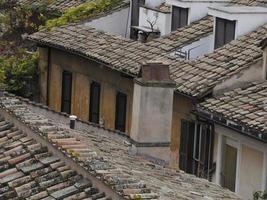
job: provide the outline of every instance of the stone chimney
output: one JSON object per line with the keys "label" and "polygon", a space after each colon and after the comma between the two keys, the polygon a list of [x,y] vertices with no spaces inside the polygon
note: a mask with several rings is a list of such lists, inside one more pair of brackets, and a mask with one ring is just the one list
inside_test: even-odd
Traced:
{"label": "stone chimney", "polygon": [[143,64],[141,68],[138,78],[135,79],[134,87],[132,121],[130,136],[135,142],[135,146],[137,147],[137,153],[144,154],[167,161],[169,161],[169,157],[170,151],[169,147],[171,139],[172,118],[173,108],[173,99],[175,84],[175,82],[170,79],[169,65],[161,62],[151,62]]}

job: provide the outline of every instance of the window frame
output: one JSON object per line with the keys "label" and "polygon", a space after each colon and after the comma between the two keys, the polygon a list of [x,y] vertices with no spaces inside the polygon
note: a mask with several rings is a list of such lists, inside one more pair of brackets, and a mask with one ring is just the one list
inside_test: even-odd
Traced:
{"label": "window frame", "polygon": [[[178,29],[179,28],[181,28],[188,25],[189,9],[190,8],[185,8],[176,6],[172,6],[172,10],[171,23],[171,31],[174,31]],[[178,18],[176,22],[174,19],[176,16],[175,16],[175,8],[178,13]],[[183,14],[185,14],[186,12],[185,22],[182,23],[182,22],[184,19],[182,15]]]}
{"label": "window frame", "polygon": [[[214,49],[216,49],[223,46],[224,45],[230,42],[235,39],[236,31],[236,20],[230,20],[218,17],[216,17],[215,22],[215,34],[214,45]],[[232,32],[229,31],[231,30]],[[220,24],[222,25],[219,25]]]}

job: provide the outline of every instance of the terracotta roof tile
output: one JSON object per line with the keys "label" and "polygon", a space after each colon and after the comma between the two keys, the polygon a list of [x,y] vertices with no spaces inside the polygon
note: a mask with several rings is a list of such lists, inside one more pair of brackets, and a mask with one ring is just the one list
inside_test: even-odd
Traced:
{"label": "terracotta roof tile", "polygon": [[[35,123],[27,122],[27,126],[36,131],[38,135],[49,140],[50,144],[56,147],[67,156],[72,159],[83,168],[113,189],[114,191],[127,199],[162,199],[166,200],[189,199],[239,199],[235,194],[215,184],[180,171],[172,170],[142,157],[129,154],[131,143],[127,138],[99,128],[84,124],[81,129],[78,128],[74,130],[68,129],[68,118],[56,113],[49,117],[49,122]],[[0,176],[5,183],[0,185],[0,198],[9,199],[15,199],[19,197],[25,198],[29,197],[38,199],[38,196],[46,199],[79,198],[85,198],[89,196],[93,199],[101,199],[105,195],[93,187],[89,180],[84,179],[71,170],[60,160],[51,154],[48,149],[37,143],[33,140],[27,140],[25,135],[20,141],[23,148],[14,152],[11,156],[15,158],[28,152],[32,155],[30,158],[27,157],[15,165],[10,165],[7,161],[10,157],[4,154],[5,151],[16,147],[7,147],[14,142],[13,138],[0,143]],[[44,115],[36,112],[34,108],[25,102],[15,97],[10,96],[0,97],[0,102],[2,109],[6,110],[23,123],[30,115],[32,120],[36,118],[47,119]],[[50,125],[53,131],[47,131]],[[80,145],[80,148],[71,145]],[[6,137],[7,133],[0,138]],[[64,120],[58,118],[60,115]],[[58,120],[53,120],[55,116]],[[67,123],[63,122],[67,119]]]}
{"label": "terracotta roof tile", "polygon": [[[199,37],[195,35],[191,37],[191,33],[188,33],[188,39],[178,40],[171,41],[172,36],[158,39],[150,43],[140,43],[115,35],[98,31],[93,28],[80,23],[81,24],[72,24],[55,28],[51,31],[44,30],[29,36],[29,39],[41,44],[54,47],[92,59],[102,63],[111,68],[135,76],[137,75],[142,62],[149,60],[160,60],[171,64],[171,75],[177,84],[177,91],[197,98],[202,96],[209,92],[216,84],[245,68],[251,63],[262,56],[262,49],[257,45],[266,37],[267,31],[267,25],[263,25],[254,31],[238,38],[211,53],[207,54],[200,58],[192,60],[184,60],[177,58],[170,57],[168,50],[193,40]],[[208,33],[204,33],[209,35],[212,22],[211,17],[207,17],[181,30],[187,32],[194,32],[194,27],[207,27]],[[173,34],[182,34],[178,31]],[[200,25],[203,21],[206,23]]]}
{"label": "terracotta roof tile", "polygon": [[207,16],[205,17],[192,23],[188,26],[181,28],[177,29],[177,30],[172,32],[169,34],[159,38],[155,39],[148,43],[148,44],[159,48],[163,50],[164,51],[172,51],[176,49],[176,48],[180,48],[197,41],[202,38],[212,34],[213,30],[213,17],[211,16]]}
{"label": "terracotta roof tile", "polygon": [[209,99],[202,103],[198,107],[199,109],[208,111],[225,117],[230,120],[232,120],[240,124],[256,130],[264,132],[267,137],[267,81],[260,83],[252,83],[248,86],[244,88],[239,88],[229,92],[227,92],[217,97]]}

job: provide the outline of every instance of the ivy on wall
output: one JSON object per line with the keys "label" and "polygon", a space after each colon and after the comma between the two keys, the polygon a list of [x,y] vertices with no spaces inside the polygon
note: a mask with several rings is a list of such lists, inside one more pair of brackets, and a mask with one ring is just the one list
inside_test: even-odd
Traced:
{"label": "ivy on wall", "polygon": [[263,191],[264,192],[260,191],[256,192],[253,194],[253,200],[267,200],[267,190]]}
{"label": "ivy on wall", "polygon": [[71,22],[75,22],[81,20],[94,16],[98,14],[106,11],[115,7],[119,5],[123,0],[93,0],[84,3],[78,6],[67,9],[63,14],[63,15],[58,18],[54,19],[48,20],[44,28],[50,29],[54,27],[64,25]]}

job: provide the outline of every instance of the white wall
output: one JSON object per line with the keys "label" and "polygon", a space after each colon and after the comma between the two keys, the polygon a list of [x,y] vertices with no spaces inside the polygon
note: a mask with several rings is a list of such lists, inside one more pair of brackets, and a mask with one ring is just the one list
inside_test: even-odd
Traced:
{"label": "white wall", "polygon": [[146,6],[152,7],[156,7],[163,3],[164,2],[166,1],[164,0],[146,0],[145,3]]}
{"label": "white wall", "polygon": [[111,33],[120,35],[128,38],[130,33],[130,19],[131,17],[130,12],[130,8],[128,7],[112,13],[106,16],[99,18],[96,19],[89,22],[86,22],[85,25],[91,26],[99,30]]}
{"label": "white wall", "polygon": [[185,8],[189,8],[188,19],[188,24],[189,24],[204,17],[208,14],[208,7],[211,6],[225,5],[229,2],[228,0],[222,1],[218,0],[212,1],[202,1],[192,0],[188,1],[170,0],[166,0],[166,3],[175,6]]}
{"label": "white wall", "polygon": [[[181,48],[181,49],[184,53],[185,51],[189,53],[190,53],[189,58],[190,59],[192,59],[203,56],[204,54],[211,53],[213,50],[213,38],[212,34],[211,34],[207,36],[202,38],[199,40]],[[172,52],[171,55],[175,56],[175,52]]]}
{"label": "white wall", "polygon": [[248,33],[254,30],[260,26],[265,24],[266,22],[267,24],[267,8],[253,7],[245,7],[239,6],[241,7],[214,7],[210,8],[209,13],[211,15],[225,19],[232,20],[237,20],[236,25],[235,36],[236,38],[243,35]]}
{"label": "white wall", "polygon": [[141,7],[140,6],[139,24],[139,26],[151,27],[147,21],[148,20],[151,22],[156,22],[154,29],[156,29],[160,31],[161,35],[162,36],[167,34],[171,32],[171,14],[169,13],[164,13]]}
{"label": "white wall", "polygon": [[234,141],[233,143],[238,150],[237,157],[236,187],[236,191],[235,192],[245,200],[252,199],[253,192],[266,189],[267,173],[266,169],[267,167],[267,144],[248,137],[241,134],[228,128],[215,124],[215,134],[218,135],[218,141],[213,148],[217,148],[217,155],[213,158],[216,162],[216,175],[215,182],[220,184],[221,180],[221,170],[223,165],[222,161],[223,153],[223,149],[226,140]]}

